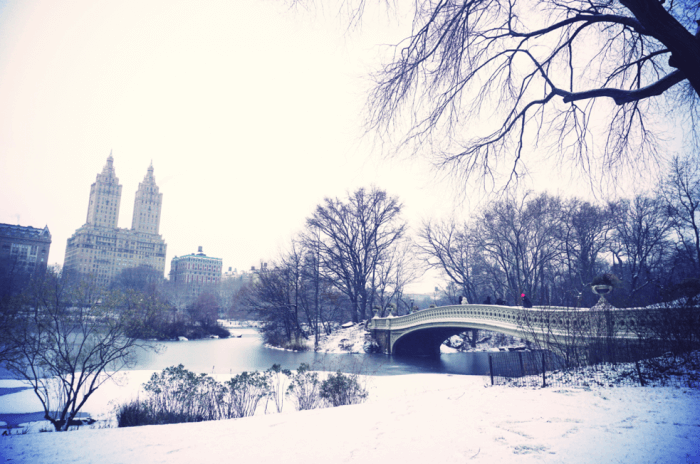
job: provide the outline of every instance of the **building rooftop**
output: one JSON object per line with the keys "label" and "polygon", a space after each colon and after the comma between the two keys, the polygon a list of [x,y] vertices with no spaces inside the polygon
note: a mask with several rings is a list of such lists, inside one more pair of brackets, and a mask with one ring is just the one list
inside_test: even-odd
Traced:
{"label": "building rooftop", "polygon": [[179,257],[174,255],[173,260],[191,257],[202,258],[212,259],[222,261],[222,259],[220,258],[210,257],[203,253],[203,248],[204,247],[200,246],[198,248],[198,252],[196,253],[197,254],[193,253],[187,255],[183,255]]}
{"label": "building rooftop", "polygon": [[222,260],[222,258],[210,257],[203,253],[191,253],[191,254],[179,256],[174,256],[173,259],[179,259],[189,257],[207,258],[208,259]]}
{"label": "building rooftop", "polygon": [[50,241],[51,235],[47,225],[42,229],[36,228],[29,226],[24,226],[0,223],[0,236],[31,239],[46,239]]}

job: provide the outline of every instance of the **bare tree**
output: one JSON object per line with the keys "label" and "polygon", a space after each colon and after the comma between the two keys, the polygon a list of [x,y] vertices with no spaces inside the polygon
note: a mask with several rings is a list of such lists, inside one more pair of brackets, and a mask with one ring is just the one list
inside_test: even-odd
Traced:
{"label": "bare tree", "polygon": [[302,277],[299,301],[307,323],[314,335],[314,348],[318,350],[321,333],[331,334],[332,323],[346,321],[347,300],[337,289],[333,282],[328,279],[322,272],[322,258],[316,249],[311,251],[307,249],[302,270]]}
{"label": "bare tree", "polygon": [[311,245],[313,249],[307,251],[304,260],[304,265],[303,270],[305,279],[309,284],[309,291],[303,293],[302,298],[306,311],[307,319],[309,326],[313,328],[314,336],[314,349],[316,352],[319,348],[320,329],[322,318],[321,312],[322,304],[321,300],[323,289],[324,280],[321,274],[321,261],[319,241],[315,240]]}
{"label": "bare tree", "polygon": [[476,229],[465,223],[458,225],[454,220],[442,222],[425,222],[419,232],[420,241],[418,243],[422,255],[430,268],[437,269],[442,273],[452,282],[458,286],[462,294],[472,303],[477,302],[478,294],[477,282],[474,273],[474,265],[481,257]]}
{"label": "bare tree", "polygon": [[671,222],[664,204],[659,198],[652,198],[638,195],[632,200],[621,200],[618,205],[619,210],[616,219],[615,234],[611,246],[614,261],[613,270],[628,286],[624,299],[620,300],[618,295],[614,301],[619,305],[649,304],[654,300],[655,292],[653,285],[671,249],[669,238]]}
{"label": "bare tree", "polygon": [[553,267],[557,265],[561,255],[561,204],[558,198],[543,194],[533,197],[528,193],[520,199],[510,197],[489,206],[482,214],[480,221],[480,247],[485,256],[502,275],[511,298],[518,303],[522,293],[535,297],[542,303],[549,304],[551,297],[546,280],[555,273]]}
{"label": "bare tree", "polygon": [[275,345],[303,349],[305,345],[303,340],[308,340],[310,335],[314,335],[314,348],[318,348],[319,338],[322,332],[330,333],[331,323],[343,319],[343,312],[347,310],[347,302],[336,288],[336,285],[325,276],[321,268],[323,259],[316,248],[311,249],[301,240],[293,240],[290,248],[268,266],[261,268],[252,284],[242,290],[241,294],[246,306],[255,312],[264,321],[263,334],[267,342]]}
{"label": "bare tree", "polygon": [[353,307],[353,322],[366,319],[373,292],[371,285],[382,261],[405,234],[407,225],[400,218],[402,205],[397,198],[389,196],[386,192],[373,187],[368,191],[362,188],[349,195],[347,200],[325,198],[323,204],[317,206],[313,216],[307,219],[307,224],[310,230],[316,230],[317,234],[309,234],[306,240],[309,244],[318,241],[314,246],[318,248],[323,261],[323,269],[329,279],[333,281],[339,290],[347,296]]}
{"label": "bare tree", "polygon": [[264,267],[260,269],[254,282],[245,292],[246,303],[252,310],[256,311],[265,324],[262,329],[262,334],[266,342],[279,346],[300,347],[301,340],[307,337],[301,326],[299,315],[299,280],[301,276],[300,257],[294,253],[289,256],[285,256],[277,263],[271,263],[271,267]]}
{"label": "bare tree", "polygon": [[[411,34],[394,47],[393,56],[375,76],[376,85],[369,99],[369,127],[390,138],[398,130],[401,143],[425,150],[428,143],[438,155],[437,164],[465,177],[479,177],[508,182],[522,173],[524,161],[549,140],[560,160],[568,159],[593,177],[606,168],[643,161],[655,153],[657,144],[655,117],[668,118],[671,110],[684,117],[695,148],[699,145],[698,120],[700,113],[700,50],[696,33],[700,7],[695,0],[622,0],[616,1],[556,0],[416,0]],[[357,0],[351,18],[355,19],[365,7],[365,1]]]}
{"label": "bare tree", "polygon": [[140,265],[135,267],[125,268],[117,275],[111,285],[112,288],[125,290],[129,289],[138,291],[151,293],[155,291],[159,284],[161,284],[164,280],[162,272],[148,265]]}
{"label": "bare tree", "polygon": [[121,292],[107,292],[87,283],[75,283],[57,273],[47,272],[44,278],[35,282],[33,287],[16,300],[22,323],[15,327],[8,342],[16,347],[18,355],[7,361],[6,366],[13,373],[30,384],[43,406],[46,419],[52,423],[57,431],[65,431],[94,392],[117,372],[133,363],[136,348],[142,345],[129,332],[133,310],[139,303],[138,299],[130,299]]}
{"label": "bare tree", "polygon": [[235,277],[224,277],[217,286],[218,296],[222,309],[226,312],[227,317],[231,317],[236,312],[236,308],[240,300],[241,293],[250,283],[248,279],[244,279],[242,275]]}
{"label": "bare tree", "polygon": [[393,247],[379,263],[377,269],[374,273],[371,285],[373,292],[373,307],[378,306],[382,317],[386,315],[386,309],[393,303],[400,315],[402,306],[406,315],[411,311],[410,302],[406,302],[403,298],[405,287],[417,278],[419,271],[416,265],[413,241],[404,238]]}
{"label": "bare tree", "polygon": [[661,189],[673,220],[672,225],[678,242],[684,254],[693,264],[693,270],[697,276],[700,271],[700,169],[697,161],[688,156],[682,158],[677,156],[671,162],[670,171],[661,184]]}
{"label": "bare tree", "polygon": [[609,247],[614,226],[613,221],[614,217],[610,207],[596,205],[576,199],[572,199],[565,205],[562,217],[563,221],[563,233],[562,242],[568,277],[565,283],[569,291],[575,291],[575,295],[570,295],[575,306],[583,305],[590,306],[595,303],[595,295],[589,291],[589,286],[593,278],[608,268],[609,264],[603,260],[603,256]]}
{"label": "bare tree", "polygon": [[199,324],[203,327],[214,327],[217,323],[220,306],[216,296],[212,292],[204,291],[198,295],[196,299],[187,309],[192,321]]}

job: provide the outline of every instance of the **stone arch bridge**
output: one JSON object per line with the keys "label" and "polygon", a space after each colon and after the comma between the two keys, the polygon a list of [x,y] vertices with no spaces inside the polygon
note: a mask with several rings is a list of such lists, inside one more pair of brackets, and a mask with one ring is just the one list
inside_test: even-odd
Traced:
{"label": "stone arch bridge", "polygon": [[611,306],[604,301],[591,309],[585,308],[540,307],[527,308],[507,306],[470,304],[438,307],[422,310],[401,317],[373,318],[367,327],[384,354],[411,355],[439,355],[440,345],[448,338],[470,329],[494,331],[533,341],[560,341],[593,337],[616,337],[621,338],[634,337],[650,318],[658,317],[658,311],[645,308],[618,309]]}

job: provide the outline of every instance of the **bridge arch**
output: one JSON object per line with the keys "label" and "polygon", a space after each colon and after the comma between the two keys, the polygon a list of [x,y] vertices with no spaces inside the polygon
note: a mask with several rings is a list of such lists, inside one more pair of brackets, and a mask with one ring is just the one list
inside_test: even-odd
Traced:
{"label": "bridge arch", "polygon": [[453,336],[472,329],[481,330],[485,330],[502,333],[515,336],[519,338],[527,338],[523,333],[516,330],[512,330],[487,324],[472,322],[450,322],[452,323],[434,324],[425,324],[413,327],[397,334],[393,341],[391,348],[391,353],[396,355],[433,356],[440,354],[440,347],[444,341]]}

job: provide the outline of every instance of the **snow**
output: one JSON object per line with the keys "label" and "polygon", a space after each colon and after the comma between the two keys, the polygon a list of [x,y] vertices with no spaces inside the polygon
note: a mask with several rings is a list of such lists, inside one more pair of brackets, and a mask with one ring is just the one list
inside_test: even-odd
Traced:
{"label": "snow", "polygon": [[331,353],[364,353],[364,344],[368,341],[367,336],[368,333],[363,323],[351,325],[347,328],[345,323],[342,328],[335,330],[329,335],[322,336],[319,340],[319,351]]}
{"label": "snow", "polygon": [[[239,462],[308,464],[312,462],[376,463],[461,462],[502,463],[560,462],[565,463],[677,463],[700,462],[700,390],[668,387],[575,387],[538,389],[488,385],[487,377],[440,374],[417,374],[398,376],[362,376],[369,393],[368,401],[361,405],[297,412],[288,398],[282,413],[273,415],[274,406],[262,407],[254,417],[234,420],[127,428],[100,428],[114,423],[114,407],[144,393],[140,389],[154,371],[131,371],[118,375],[118,383],[107,382],[93,395],[83,409],[101,422],[67,433],[31,433],[0,437],[0,462],[25,463],[71,463],[75,462],[188,464],[225,458]],[[0,380],[0,408],[0,414],[41,411],[41,406],[31,390],[15,390],[24,384],[15,380]],[[321,352],[362,352],[366,334],[363,325],[354,325],[323,338]],[[30,424],[28,431],[37,432],[47,422]],[[214,375],[220,382],[231,375]]]}
{"label": "snow", "polygon": [[[483,377],[436,374],[415,374],[406,376],[366,377],[369,401],[360,405],[300,412],[295,412],[288,400],[282,414],[261,414],[245,419],[120,429],[86,429],[65,433],[32,433],[0,438],[0,453],[5,463],[62,463],[85,462],[116,463],[188,463],[225,458],[239,462],[284,463],[335,462],[366,463],[469,462],[496,463],[504,462],[629,463],[686,463],[700,455],[700,391],[687,389],[624,387],[605,389],[583,389],[573,388],[533,389],[485,386],[487,379]],[[122,378],[122,386],[105,385],[88,404],[88,411],[109,412],[111,400],[121,401],[136,393],[138,386],[151,375],[146,371],[133,371]],[[0,412],[6,412],[27,391],[0,396]],[[1,381],[0,387],[7,387],[12,381]]]}

